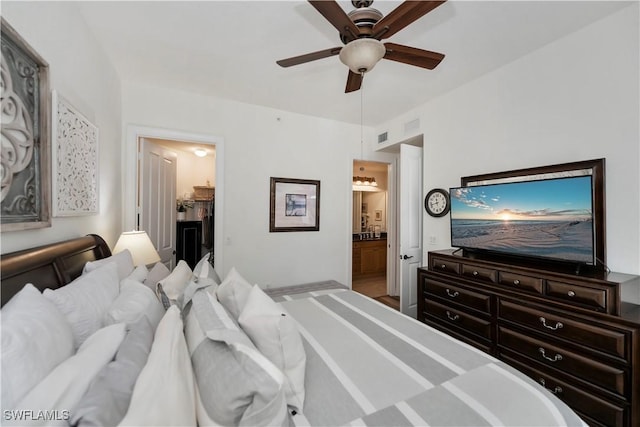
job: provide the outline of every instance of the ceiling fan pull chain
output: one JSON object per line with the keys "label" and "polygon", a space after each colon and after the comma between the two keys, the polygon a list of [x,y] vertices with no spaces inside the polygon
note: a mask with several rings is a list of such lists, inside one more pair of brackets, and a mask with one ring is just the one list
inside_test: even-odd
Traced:
{"label": "ceiling fan pull chain", "polygon": [[[364,160],[363,147],[364,143],[363,132],[363,123],[364,111],[363,113],[364,104],[363,100],[364,94],[364,89],[361,89],[360,92],[360,108],[361,112],[360,117],[360,128],[361,150],[361,159]],[[366,73],[362,72],[364,73],[360,73],[361,79],[361,83],[364,79],[364,74]]]}

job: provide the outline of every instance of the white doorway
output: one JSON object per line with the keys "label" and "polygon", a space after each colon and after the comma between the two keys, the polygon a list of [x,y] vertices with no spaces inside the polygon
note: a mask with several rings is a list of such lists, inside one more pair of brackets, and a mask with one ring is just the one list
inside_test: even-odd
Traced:
{"label": "white doorway", "polygon": [[[215,136],[163,129],[129,125],[127,129],[126,148],[123,152],[123,161],[126,166],[123,187],[124,209],[124,216],[123,220],[124,230],[140,229],[142,209],[141,186],[145,185],[143,165],[138,154],[138,148],[144,139],[153,139],[189,143],[206,144],[215,146],[215,206],[214,239],[212,244],[215,255],[215,268],[219,275],[224,272],[224,260],[222,248],[222,237],[224,220],[223,216],[224,194],[224,139]],[[172,201],[170,211],[174,213],[171,228],[175,223],[175,204],[176,196],[174,188],[172,196],[164,194],[163,199]],[[159,189],[155,191],[168,191]]]}
{"label": "white doorway", "polygon": [[389,200],[389,183],[390,167],[388,163],[372,161],[354,160],[353,165],[352,200],[352,223],[351,230],[352,254],[352,289],[379,301],[395,309],[399,309],[400,301],[397,292],[393,293],[394,286],[392,282],[394,275],[390,258],[394,257],[390,250],[388,237],[390,205]]}
{"label": "white doorway", "polygon": [[[417,314],[417,268],[421,266],[423,261],[423,233],[422,229],[423,215],[422,201],[423,197],[423,188],[422,176],[423,162],[422,135],[387,147],[379,151],[392,154],[393,158],[387,165],[388,169],[387,222],[387,295],[398,297],[399,310],[403,313],[415,318]],[[352,264],[357,261],[355,252],[352,256]],[[354,206],[353,213],[357,216],[357,210]],[[355,282],[352,275],[352,287]]]}

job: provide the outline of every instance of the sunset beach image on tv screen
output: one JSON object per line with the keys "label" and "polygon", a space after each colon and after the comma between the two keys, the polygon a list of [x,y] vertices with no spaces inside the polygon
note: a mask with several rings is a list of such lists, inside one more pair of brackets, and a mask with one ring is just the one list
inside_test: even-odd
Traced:
{"label": "sunset beach image on tv screen", "polygon": [[476,249],[586,263],[594,263],[594,244],[592,184],[591,175],[573,177],[451,188],[451,232],[452,246],[470,249]]}

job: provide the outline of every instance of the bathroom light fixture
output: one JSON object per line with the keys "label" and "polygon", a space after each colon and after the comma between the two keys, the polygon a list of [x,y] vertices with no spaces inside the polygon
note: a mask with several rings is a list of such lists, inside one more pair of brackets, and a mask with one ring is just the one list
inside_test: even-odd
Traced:
{"label": "bathroom light fixture", "polygon": [[362,186],[366,186],[377,187],[377,183],[375,177],[370,177],[354,176],[353,179],[353,184],[355,185]]}
{"label": "bathroom light fixture", "polygon": [[205,157],[207,155],[207,151],[204,149],[199,148],[194,151],[194,154],[199,157]]}

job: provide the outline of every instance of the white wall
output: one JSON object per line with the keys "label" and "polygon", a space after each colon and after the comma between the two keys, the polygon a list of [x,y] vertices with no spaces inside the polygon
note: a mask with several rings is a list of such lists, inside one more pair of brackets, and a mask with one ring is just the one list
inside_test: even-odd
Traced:
{"label": "white wall", "polygon": [[[128,82],[123,82],[123,126],[134,125],[179,130],[201,134],[215,135],[224,139],[225,148],[224,161],[224,200],[220,201],[224,205],[223,266],[215,266],[224,275],[234,265],[247,280],[263,285],[280,286],[330,279],[350,284],[351,230],[351,176],[353,159],[360,156],[360,127],[354,125],[182,92],[143,86]],[[269,199],[270,177],[313,179],[321,181],[320,232],[269,233]],[[364,130],[370,140],[373,134],[370,128]],[[126,182],[125,186],[134,186],[135,182]]]}
{"label": "white wall", "polygon": [[[424,135],[424,191],[437,187],[457,186],[464,176],[606,157],[607,263],[612,270],[640,274],[640,195],[639,26],[638,2],[620,11],[449,93],[400,118],[390,121],[379,128],[375,134],[394,128],[415,116],[419,117]],[[449,225],[447,218],[437,219],[424,215],[424,241],[426,250],[444,249],[450,246]],[[429,246],[430,236],[436,236],[437,243]]]}
{"label": "white wall", "polygon": [[50,69],[50,87],[66,99],[99,128],[100,213],[96,215],[70,218],[52,218],[52,227],[27,231],[2,233],[2,253],[94,233],[101,234],[112,247],[121,231],[121,217],[120,140],[121,131],[120,112],[120,81],[114,69],[95,40],[72,2],[2,2],[2,15],[33,48],[48,62]]}

